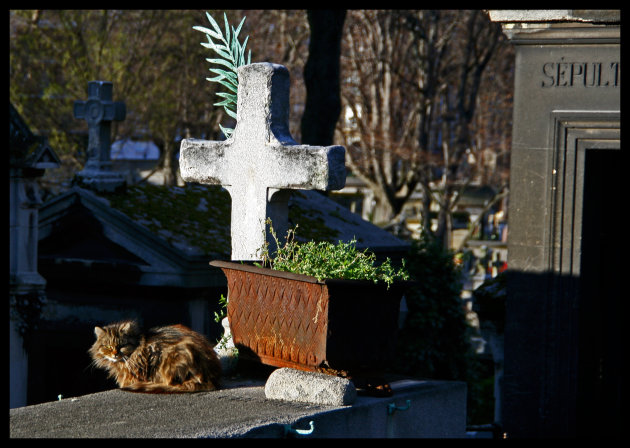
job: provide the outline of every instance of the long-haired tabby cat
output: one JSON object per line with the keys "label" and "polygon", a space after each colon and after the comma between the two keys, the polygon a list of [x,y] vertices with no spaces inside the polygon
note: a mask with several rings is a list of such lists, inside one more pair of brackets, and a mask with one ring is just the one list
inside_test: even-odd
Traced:
{"label": "long-haired tabby cat", "polygon": [[110,377],[114,378],[121,389],[138,392],[165,393],[193,392],[214,390],[218,388],[221,371],[221,364],[212,346],[205,337],[182,325],[165,326],[152,328],[142,333],[136,321],[128,320],[101,327],[95,327],[96,340],[89,350],[94,366],[108,370]]}

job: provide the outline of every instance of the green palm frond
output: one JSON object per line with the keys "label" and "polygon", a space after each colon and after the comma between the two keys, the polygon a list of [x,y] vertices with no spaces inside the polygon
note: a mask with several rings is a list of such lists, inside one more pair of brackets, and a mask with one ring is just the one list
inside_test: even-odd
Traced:
{"label": "green palm frond", "polygon": [[[251,49],[245,58],[245,50],[249,36],[245,37],[243,44],[239,42],[238,37],[246,17],[243,18],[237,28],[230,27],[226,14],[224,13],[225,34],[210,14],[205,12],[211,27],[194,26],[193,29],[205,33],[207,38],[208,42],[202,42],[201,45],[214,51],[221,58],[206,58],[209,63],[224,66],[228,70],[217,68],[209,68],[211,72],[217,76],[205,79],[211,82],[217,82],[230,90],[230,92],[220,92],[216,94],[224,100],[213,105],[223,107],[228,115],[236,119],[238,84],[237,68],[251,63]],[[234,129],[219,126],[228,139],[231,135]]]}

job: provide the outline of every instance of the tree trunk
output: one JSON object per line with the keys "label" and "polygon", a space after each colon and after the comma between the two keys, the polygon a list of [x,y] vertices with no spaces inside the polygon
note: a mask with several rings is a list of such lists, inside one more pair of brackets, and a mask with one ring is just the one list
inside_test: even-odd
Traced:
{"label": "tree trunk", "polygon": [[307,94],[306,103],[301,124],[302,144],[327,146],[333,144],[333,138],[335,127],[341,111],[340,88],[340,54],[342,30],[346,14],[346,10],[308,10],[307,14],[311,33],[309,45],[309,56],[304,68],[304,78]]}

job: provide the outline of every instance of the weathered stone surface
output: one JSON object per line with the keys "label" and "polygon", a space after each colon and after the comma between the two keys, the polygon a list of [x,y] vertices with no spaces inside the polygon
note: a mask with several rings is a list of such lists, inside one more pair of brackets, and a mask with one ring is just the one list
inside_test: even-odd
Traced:
{"label": "weathered stone surface", "polygon": [[[368,438],[405,437],[452,438],[465,436],[466,418],[466,384],[461,382],[405,380],[391,382],[394,397],[379,398],[359,396],[352,406],[328,406],[267,399],[261,381],[246,380],[230,382],[226,380],[222,389],[216,391],[187,394],[143,394],[114,390],[76,397],[65,397],[61,400],[9,410],[9,438],[210,438],[215,437],[286,438],[290,429],[307,429],[312,420],[314,430],[309,438]],[[392,405],[399,409],[392,412]]]}
{"label": "weathered stone surface", "polygon": [[305,402],[319,405],[340,406],[352,404],[355,400],[357,395],[355,386],[350,380],[320,373],[309,372],[288,368],[279,368],[270,375],[265,386],[265,396],[270,399]]}
{"label": "weathered stone surface", "polygon": [[556,10],[535,9],[531,10],[490,10],[489,15],[492,21],[499,22],[555,22],[559,21],[574,22],[618,22],[620,19],[620,10]]}
{"label": "weathered stone surface", "polygon": [[288,211],[289,189],[337,190],[345,185],[345,149],[341,146],[317,146],[299,145],[291,137],[288,126],[289,102],[289,72],[284,66],[267,63],[259,63],[240,67],[238,92],[237,125],[231,137],[225,141],[206,141],[195,139],[184,139],[181,144],[180,171],[184,181],[222,185],[229,191],[232,201],[231,227],[233,260],[252,260],[259,259],[257,252],[267,240],[272,245],[274,240],[266,238],[265,221],[270,217],[278,235],[285,236],[288,225]]}

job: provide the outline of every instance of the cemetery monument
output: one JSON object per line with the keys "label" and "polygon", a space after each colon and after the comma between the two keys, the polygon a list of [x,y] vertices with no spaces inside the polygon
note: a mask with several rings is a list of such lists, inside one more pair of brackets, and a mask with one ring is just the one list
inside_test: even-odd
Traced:
{"label": "cemetery monument", "polygon": [[621,66],[620,61],[620,10],[498,10],[489,12],[491,20],[501,23],[516,52],[510,183],[510,231],[508,245],[508,263],[503,394],[503,428],[508,437],[598,437],[619,436],[624,429],[621,419],[622,351],[620,282],[622,261],[619,243],[623,236],[621,221],[623,164],[621,160],[620,123]]}
{"label": "cemetery monument", "polygon": [[10,128],[9,133],[10,173],[9,197],[10,201],[10,265],[9,292],[10,302],[10,407],[25,406],[27,398],[27,385],[28,357],[24,347],[23,335],[25,328],[31,326],[39,317],[40,307],[45,300],[45,292],[46,280],[38,273],[38,219],[39,209],[42,204],[37,179],[43,175],[46,169],[59,167],[61,161],[44,138],[34,135],[10,102]]}
{"label": "cemetery monument", "polygon": [[[288,202],[291,189],[315,189],[324,190],[341,189],[345,184],[345,149],[340,146],[319,147],[297,144],[291,137],[288,124],[289,114],[289,72],[284,66],[268,63],[256,63],[239,67],[238,103],[236,127],[228,140],[223,142],[186,139],[181,142],[180,171],[184,181],[223,185],[229,192],[232,200],[231,215],[231,230],[232,260],[259,260],[258,252],[267,242],[271,245],[275,240],[268,236],[267,219],[270,218],[277,234],[284,237],[288,228]],[[218,349],[224,368],[229,368],[234,362],[233,342],[230,337],[224,350]],[[223,320],[225,335],[230,334],[228,317]]]}
{"label": "cemetery monument", "polygon": [[[285,236],[288,225],[288,202],[290,189],[334,190],[344,188],[346,173],[344,161],[345,149],[340,146],[321,147],[296,144],[288,130],[289,98],[289,72],[284,66],[267,63],[255,63],[239,68],[238,104],[236,129],[228,140],[222,142],[191,139],[183,140],[181,144],[180,171],[184,181],[223,185],[230,193],[232,200],[231,224],[232,246],[232,260],[258,260],[257,252],[265,242],[265,221],[270,217],[278,235]],[[273,238],[266,238],[269,243],[273,243]]]}

